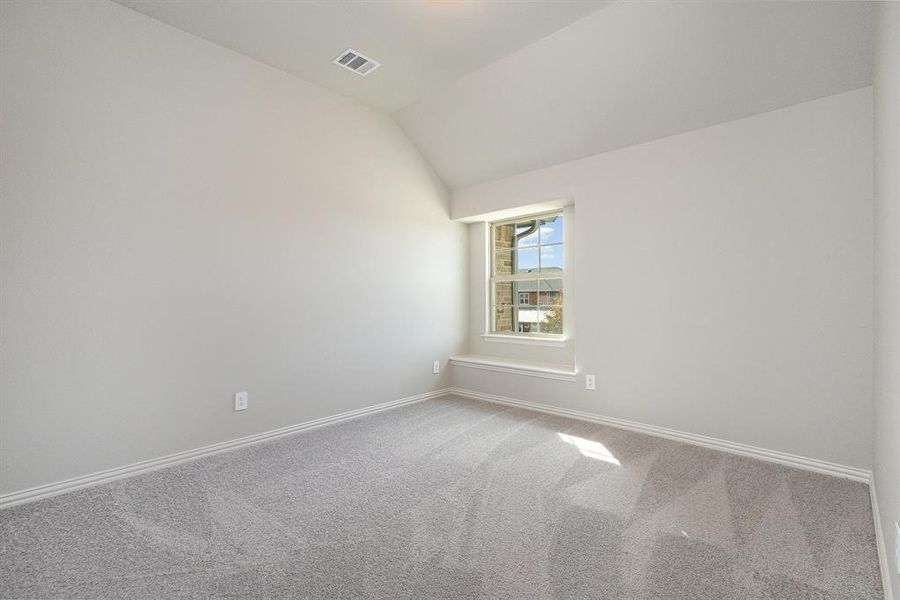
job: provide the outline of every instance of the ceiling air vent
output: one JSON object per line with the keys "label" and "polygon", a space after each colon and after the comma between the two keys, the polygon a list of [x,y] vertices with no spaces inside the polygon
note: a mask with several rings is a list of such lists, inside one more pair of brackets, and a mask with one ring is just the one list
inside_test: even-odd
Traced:
{"label": "ceiling air vent", "polygon": [[360,75],[365,76],[372,72],[382,64],[352,49],[348,49],[334,59],[333,63],[338,65]]}

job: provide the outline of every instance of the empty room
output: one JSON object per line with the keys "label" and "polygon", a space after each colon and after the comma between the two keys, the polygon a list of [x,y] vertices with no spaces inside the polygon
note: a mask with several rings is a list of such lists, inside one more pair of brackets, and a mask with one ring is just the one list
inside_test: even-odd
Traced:
{"label": "empty room", "polygon": [[900,600],[900,1],[579,0],[0,0],[0,599],[347,599]]}

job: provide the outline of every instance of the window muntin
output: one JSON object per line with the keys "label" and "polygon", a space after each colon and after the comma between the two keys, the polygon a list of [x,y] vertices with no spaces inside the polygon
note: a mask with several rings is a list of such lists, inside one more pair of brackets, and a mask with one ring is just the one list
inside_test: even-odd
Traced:
{"label": "window muntin", "polygon": [[491,262],[489,324],[490,333],[520,335],[562,336],[563,332],[564,219],[563,212],[554,212],[507,221],[492,223],[490,227]]}

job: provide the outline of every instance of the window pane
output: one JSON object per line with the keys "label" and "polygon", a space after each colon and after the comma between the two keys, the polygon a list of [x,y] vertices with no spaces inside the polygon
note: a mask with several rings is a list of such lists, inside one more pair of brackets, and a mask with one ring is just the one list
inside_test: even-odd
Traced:
{"label": "window pane", "polygon": [[538,281],[521,281],[516,283],[517,298],[519,299],[519,305],[530,306],[537,306],[538,302]]}
{"label": "window pane", "polygon": [[518,300],[517,304],[520,306],[537,306],[537,296],[536,292],[522,291],[518,291],[516,295]]}
{"label": "window pane", "polygon": [[537,220],[529,220],[517,223],[516,224],[516,246],[518,248],[538,245],[539,235]]}
{"label": "window pane", "polygon": [[524,282],[497,282],[493,284],[493,302],[497,305],[514,305],[530,307],[536,307],[538,304],[538,281],[526,281]]}
{"label": "window pane", "polygon": [[511,333],[515,331],[513,328],[513,312],[516,308],[506,305],[508,306],[495,306],[493,310],[493,332],[502,332]]}
{"label": "window pane", "polygon": [[516,228],[514,224],[508,224],[504,225],[496,225],[492,226],[493,238],[492,242],[494,250],[509,249],[513,247]]}
{"label": "window pane", "polygon": [[539,311],[541,319],[540,324],[540,332],[547,334],[563,334],[563,306],[553,306],[551,307],[541,307]]}
{"label": "window pane", "polygon": [[559,243],[563,242],[563,236],[564,218],[562,214],[556,216],[541,220],[540,235],[540,243],[544,244]]}
{"label": "window pane", "polygon": [[552,246],[542,246],[540,249],[541,271],[544,273],[548,272],[561,274],[563,269],[563,263],[564,253],[562,245],[554,245]]}
{"label": "window pane", "polygon": [[536,307],[519,307],[516,314],[516,331],[520,333],[537,333],[539,330],[539,326],[540,316],[538,308]]}
{"label": "window pane", "polygon": [[[542,311],[553,310],[546,307],[538,310],[540,282],[536,281],[497,282],[493,284],[493,297],[492,314],[494,331],[500,332],[535,333],[539,332],[539,324],[542,318]],[[550,299],[549,295],[545,292],[545,298]]]}
{"label": "window pane", "polygon": [[540,280],[538,303],[543,306],[557,306],[563,304],[563,280],[561,279],[544,279]]}
{"label": "window pane", "polygon": [[514,251],[515,271],[517,273],[522,273],[537,272],[539,267],[539,257],[538,248],[531,248],[519,249]]}
{"label": "window pane", "polygon": [[511,275],[513,272],[513,251],[509,250],[499,250],[494,253],[493,271],[494,275]]}
{"label": "window pane", "polygon": [[498,282],[494,284],[494,304],[499,305],[515,305],[517,298],[515,294],[515,282]]}

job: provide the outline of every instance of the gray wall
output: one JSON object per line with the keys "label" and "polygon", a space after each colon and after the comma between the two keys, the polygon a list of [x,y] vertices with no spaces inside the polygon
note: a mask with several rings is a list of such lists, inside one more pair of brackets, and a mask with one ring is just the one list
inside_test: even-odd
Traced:
{"label": "gray wall", "polygon": [[880,3],[878,18],[878,38],[875,55],[875,213],[876,219],[875,242],[875,376],[874,381],[875,445],[874,476],[894,595],[900,594],[900,580],[896,568],[894,523],[900,521],[900,3]]}
{"label": "gray wall", "polygon": [[[465,228],[448,220],[447,193],[393,121],[326,91],[110,2],[2,2],[2,201],[0,225],[2,283],[0,383],[0,494],[446,387],[449,374],[431,375],[431,364],[465,348]],[[250,410],[232,413],[232,394],[240,389],[250,391]]]}
{"label": "gray wall", "polygon": [[[579,378],[577,384],[454,367],[455,386],[603,414],[862,468],[871,467],[872,409],[872,88],[862,89],[469,188],[453,193],[453,215],[459,218],[567,197],[575,199],[576,329],[573,342]],[[483,292],[470,281],[471,320],[482,320]],[[583,374],[596,374],[597,392],[584,391]],[[481,265],[469,246],[475,268]]]}

